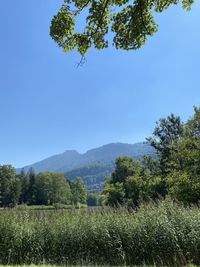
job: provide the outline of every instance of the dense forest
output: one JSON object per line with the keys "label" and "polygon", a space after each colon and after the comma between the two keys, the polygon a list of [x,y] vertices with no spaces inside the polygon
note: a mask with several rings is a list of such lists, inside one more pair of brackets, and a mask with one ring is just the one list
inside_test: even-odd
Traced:
{"label": "dense forest", "polygon": [[[139,160],[129,157],[121,157],[117,158],[115,168],[111,176],[107,176],[101,196],[101,201],[106,205],[114,206],[123,205],[134,208],[139,206],[140,203],[167,197],[168,196],[185,204],[194,204],[199,202],[200,198],[200,108],[195,107],[193,116],[187,122],[183,123],[179,117],[172,114],[165,118],[158,121],[152,136],[147,139],[149,143],[156,151],[156,159],[148,155]],[[74,177],[73,182],[66,179],[63,173],[42,172],[36,175],[32,168],[26,173],[22,170],[20,174],[16,174],[15,168],[10,165],[4,165],[0,167],[0,205],[4,207],[7,206],[14,206],[18,204],[39,205],[53,205],[57,203],[69,205],[77,205],[77,203],[97,203],[97,197],[94,192],[89,194],[83,180],[79,177]],[[92,169],[91,175],[95,171]]]}

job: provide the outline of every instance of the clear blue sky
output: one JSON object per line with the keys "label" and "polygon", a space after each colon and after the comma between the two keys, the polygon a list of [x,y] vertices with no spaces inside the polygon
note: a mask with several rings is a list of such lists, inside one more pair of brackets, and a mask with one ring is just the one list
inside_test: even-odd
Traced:
{"label": "clear blue sky", "polygon": [[120,142],[133,143],[145,140],[151,133],[158,119],[167,115],[172,112],[181,116],[185,121],[192,113],[194,105],[200,105],[200,4],[197,0],[191,12],[183,12],[180,7],[174,8],[156,17],[160,27],[158,33],[148,41],[145,47],[138,51],[128,52],[120,51],[113,48],[101,51],[91,50],[87,56],[87,61],[83,67],[77,69],[75,65],[80,59],[78,53],[64,54],[49,37],[49,27],[52,16],[57,12],[62,1],[48,0],[1,0],[0,19],[1,31],[0,52],[0,164],[9,163],[18,167],[38,161],[48,156],[62,152],[67,149],[75,149],[81,152],[111,142]]}

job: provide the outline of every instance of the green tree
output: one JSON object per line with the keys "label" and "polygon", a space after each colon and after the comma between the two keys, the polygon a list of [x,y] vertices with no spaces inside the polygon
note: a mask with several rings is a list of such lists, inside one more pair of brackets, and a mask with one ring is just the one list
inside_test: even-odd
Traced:
{"label": "green tree", "polygon": [[28,172],[27,174],[28,178],[27,176],[28,182],[28,190],[27,194],[28,196],[27,195],[28,204],[32,205],[35,204],[36,200],[35,199],[35,183],[36,175],[34,169],[31,167]]}
{"label": "green tree", "polygon": [[171,197],[183,202],[186,204],[189,203],[197,204],[200,200],[200,175],[192,175],[187,173],[187,172],[182,171],[180,172],[175,172],[169,175],[168,177],[169,193]]}
{"label": "green tree", "polygon": [[154,200],[165,197],[166,193],[166,182],[159,176],[152,176],[147,180],[145,181],[144,190],[144,194],[142,198],[143,199],[146,201]]}
{"label": "green tree", "polygon": [[44,173],[40,173],[36,176],[35,183],[35,202],[36,204],[45,205],[52,205],[56,203],[65,204],[69,204],[71,199],[71,190],[69,184],[65,179],[64,174],[60,173],[42,172]]}
{"label": "green tree", "polygon": [[73,182],[72,184],[71,182],[72,198],[72,204],[77,205],[78,203],[85,204],[87,200],[87,189],[81,177],[77,177]]}
{"label": "green tree", "polygon": [[138,176],[128,176],[126,179],[125,184],[126,198],[126,202],[128,202],[128,205],[137,206],[139,205],[139,201],[141,200],[141,193],[143,190],[143,182],[142,177]]}
{"label": "green tree", "polygon": [[[155,12],[162,12],[171,6],[181,3],[183,8],[189,10],[194,0],[143,0],[135,0],[131,2],[128,0],[117,0],[113,1],[107,0],[65,0],[59,12],[52,20],[50,30],[50,35],[65,52],[75,49],[82,55],[83,55],[93,46],[98,49],[108,48],[107,34],[110,30],[113,34],[113,44],[117,49],[132,50],[137,49],[144,45],[149,35],[152,36],[158,31],[158,26],[155,21],[154,16]],[[79,15],[85,15],[86,23],[81,32],[76,32],[74,28],[77,28],[78,18]]]}
{"label": "green tree", "polygon": [[98,206],[99,204],[99,197],[100,197],[98,193],[89,193],[88,191],[87,198],[87,205],[90,206]]}
{"label": "green tree", "polygon": [[10,165],[2,165],[4,166],[0,166],[0,205],[4,207],[7,206],[14,206],[18,204],[21,191],[21,185],[20,181],[16,175],[16,173],[15,168]]}
{"label": "green tree", "polygon": [[116,161],[116,165],[115,169],[110,178],[108,178],[104,187],[103,194],[106,204],[113,206],[122,205],[126,204],[127,206],[137,207],[141,201],[148,201],[151,199],[156,199],[165,196],[166,192],[166,184],[164,180],[159,176],[160,170],[159,165],[157,161],[147,156],[146,156],[140,161],[138,161],[128,157],[119,157]]}
{"label": "green tree", "polygon": [[148,171],[151,175],[156,176],[160,175],[161,172],[159,163],[157,159],[155,159],[148,155],[146,155],[142,158],[141,162],[144,170],[146,172]]}
{"label": "green tree", "polygon": [[176,169],[174,169],[168,174],[167,179],[169,190],[169,192],[172,197],[184,202],[185,203],[195,203],[199,202],[200,198],[200,108],[194,107],[194,115],[188,120],[184,126],[184,133],[181,139],[178,141],[175,152],[176,163],[179,162],[176,165]]}
{"label": "green tree", "polygon": [[69,183],[66,180],[63,173],[54,173],[50,174],[52,175],[51,194],[51,203],[53,204],[57,203],[66,204],[70,204],[71,198],[72,197],[71,190]]}
{"label": "green tree", "polygon": [[157,158],[153,159],[146,155],[140,162],[127,157],[121,157],[116,160],[116,167],[111,176],[107,180],[103,193],[106,199],[106,203],[112,206],[115,206],[125,204],[135,207],[139,205],[140,201],[150,201],[148,200],[164,197],[169,193],[171,197],[185,203],[198,203],[200,200],[200,108],[194,107],[194,115],[184,124],[182,123],[180,118],[172,114],[165,119],[160,119],[153,133],[153,137],[147,139],[154,148],[157,154]]}
{"label": "green tree", "polygon": [[192,118],[188,120],[186,124],[186,128],[185,135],[188,137],[192,137],[198,139],[200,138],[200,106],[199,108],[195,106],[194,107],[194,114]]}
{"label": "green tree", "polygon": [[47,172],[42,172],[44,173],[39,173],[35,178],[34,191],[34,195],[35,201],[34,199],[35,204],[40,205],[49,205],[51,204],[51,200],[52,192],[51,194],[52,186],[52,180],[51,173]]}
{"label": "green tree", "polygon": [[134,158],[126,157],[119,157],[118,159],[117,157],[115,164],[116,166],[114,171],[111,176],[110,183],[114,183],[119,182],[119,183],[124,182],[127,177],[130,176],[138,175],[140,172],[142,168],[142,167],[139,161],[132,159]]}
{"label": "green tree", "polygon": [[163,190],[162,179],[158,176],[149,176],[142,175],[138,176],[131,176],[127,177],[125,183],[126,199],[126,203],[130,206],[135,207],[139,206],[140,202],[148,202],[148,201],[157,199],[163,196]]}
{"label": "green tree", "polygon": [[29,189],[29,179],[28,174],[27,176],[24,169],[22,169],[20,173],[20,174],[17,175],[17,176],[21,183],[21,189],[20,199],[19,201],[21,205],[23,203],[26,204],[28,203],[29,191],[28,193]]}
{"label": "green tree", "polygon": [[124,201],[125,196],[125,192],[124,185],[125,184],[117,182],[115,183],[109,184],[109,183],[105,185],[103,192],[104,199],[104,203],[113,207],[116,207],[120,205],[124,204],[125,200]]}
{"label": "green tree", "polygon": [[132,158],[124,156],[125,157],[120,157],[116,159],[115,164],[115,169],[112,174],[111,177],[107,177],[106,180],[107,180],[104,187],[103,192],[103,196],[105,204],[112,206],[116,206],[125,204],[127,202],[128,194],[128,186],[126,182],[127,181],[127,177],[139,176],[142,170],[142,167],[141,162],[137,161]]}
{"label": "green tree", "polygon": [[21,193],[21,182],[20,180],[16,175],[12,181],[11,182],[10,187],[9,200],[9,204],[10,202],[9,206],[13,207],[17,205],[18,204],[19,204],[20,197]]}
{"label": "green tree", "polygon": [[180,117],[176,116],[172,114],[166,118],[162,119],[159,120],[153,133],[153,137],[151,137],[147,139],[151,146],[155,148],[160,165],[161,175],[165,176],[169,173],[174,169],[176,169],[178,163],[177,160],[178,160],[176,156],[177,148],[177,144],[179,141],[183,136],[184,126],[182,122],[181,121]]}

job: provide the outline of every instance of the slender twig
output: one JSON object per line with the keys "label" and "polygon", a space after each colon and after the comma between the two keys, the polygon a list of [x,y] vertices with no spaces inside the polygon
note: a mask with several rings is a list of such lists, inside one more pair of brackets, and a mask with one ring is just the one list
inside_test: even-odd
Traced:
{"label": "slender twig", "polygon": [[80,60],[77,64],[76,62],[76,67],[78,68],[83,66],[86,60],[85,56],[83,55],[82,55]]}

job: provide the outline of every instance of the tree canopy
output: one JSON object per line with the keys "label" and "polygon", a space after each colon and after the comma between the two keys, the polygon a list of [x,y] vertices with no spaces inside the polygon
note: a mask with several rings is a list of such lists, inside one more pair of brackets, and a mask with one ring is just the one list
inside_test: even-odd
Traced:
{"label": "tree canopy", "polygon": [[[77,177],[74,181],[69,181],[65,178],[63,173],[42,172],[37,174],[34,171],[31,167],[27,173],[22,169],[21,174],[16,174],[15,168],[10,165],[0,165],[0,207],[13,207],[19,204],[34,205],[52,205],[58,207],[62,204],[65,205],[71,205],[86,204],[88,196],[88,192],[86,187],[81,177]],[[98,204],[97,202],[93,203],[94,204]]]}
{"label": "tree canopy", "polygon": [[[108,48],[108,38],[107,34],[112,31],[113,35],[113,46],[118,49],[129,50],[134,50],[139,48],[146,43],[147,38],[154,35],[158,30],[158,26],[155,20],[154,16],[156,12],[162,12],[171,6],[174,5],[182,4],[183,9],[190,10],[194,0],[135,0],[132,2],[128,0],[65,0],[59,11],[52,19],[50,30],[50,35],[57,44],[67,52],[76,49],[82,56],[92,47],[99,49]],[[85,24],[82,28],[82,14],[85,18]],[[80,26],[79,21],[82,29],[80,32],[76,30]],[[81,19],[78,18],[81,14]]]}
{"label": "tree canopy", "polygon": [[127,157],[122,157],[117,159],[115,169],[110,178],[108,179],[103,191],[105,203],[111,206],[126,205],[136,207],[140,204],[140,202],[152,200],[169,195],[173,199],[180,201],[186,204],[194,204],[200,202],[200,108],[194,107],[194,115],[184,124],[179,117],[172,114],[165,118],[159,120],[156,125],[155,129],[151,138],[148,138],[149,143],[154,147],[157,155],[156,160],[146,155],[142,160],[137,161]]}

